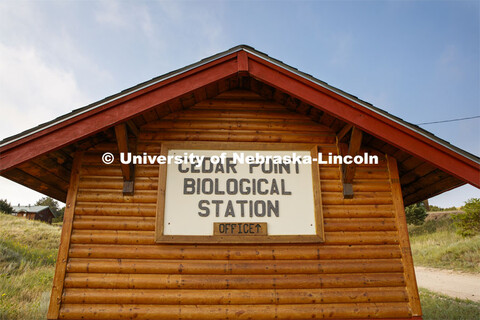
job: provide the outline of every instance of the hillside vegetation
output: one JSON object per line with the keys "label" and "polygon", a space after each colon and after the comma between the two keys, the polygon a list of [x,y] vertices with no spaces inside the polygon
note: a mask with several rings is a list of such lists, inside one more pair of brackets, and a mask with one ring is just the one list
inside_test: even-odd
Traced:
{"label": "hillside vegetation", "polygon": [[424,266],[478,273],[480,272],[480,235],[468,237],[463,237],[456,233],[456,228],[449,216],[445,216],[435,220],[427,220],[424,224],[417,226],[409,226],[409,233],[414,264],[420,266]]}
{"label": "hillside vegetation", "polygon": [[27,220],[4,214],[0,214],[0,320],[15,319],[45,319],[48,306],[50,293],[53,279],[55,262],[59,244],[61,229],[41,222]]}

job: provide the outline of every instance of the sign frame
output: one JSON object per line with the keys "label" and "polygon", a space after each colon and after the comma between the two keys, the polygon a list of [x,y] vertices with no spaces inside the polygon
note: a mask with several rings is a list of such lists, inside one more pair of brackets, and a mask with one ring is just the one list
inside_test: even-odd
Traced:
{"label": "sign frame", "polygon": [[[212,244],[245,243],[320,243],[324,242],[324,228],[322,204],[320,175],[318,162],[312,162],[311,166],[312,170],[312,177],[315,226],[316,234],[301,235],[271,235],[241,236],[233,235],[229,236],[213,235],[164,235],[164,226],[166,195],[167,169],[167,164],[159,164],[158,186],[155,231],[155,243],[184,243],[197,244],[208,243]],[[161,143],[161,155],[168,156],[169,150],[173,149],[186,150],[227,150],[232,151],[236,150],[267,151],[309,151],[312,158],[318,158],[318,147],[316,144],[294,143],[280,143],[276,144],[270,143],[242,142],[221,142],[187,141],[167,141]]]}

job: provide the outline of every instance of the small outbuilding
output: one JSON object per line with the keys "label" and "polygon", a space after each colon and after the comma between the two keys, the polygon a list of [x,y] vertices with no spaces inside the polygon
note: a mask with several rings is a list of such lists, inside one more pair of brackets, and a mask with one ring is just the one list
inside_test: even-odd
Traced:
{"label": "small outbuilding", "polygon": [[47,319],[413,319],[421,319],[422,315],[407,230],[404,207],[468,183],[480,188],[480,159],[413,125],[250,47],[242,45],[128,89],[0,142],[0,175],[66,203],[62,235]]}
{"label": "small outbuilding", "polygon": [[45,222],[51,224],[52,220],[55,216],[51,210],[49,206],[12,206],[13,210],[12,215],[30,220],[37,220]]}

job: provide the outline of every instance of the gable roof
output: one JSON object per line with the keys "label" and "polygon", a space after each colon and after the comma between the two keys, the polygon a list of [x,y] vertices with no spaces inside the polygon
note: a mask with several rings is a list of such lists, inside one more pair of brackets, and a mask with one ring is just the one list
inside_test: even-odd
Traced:
{"label": "gable roof", "polygon": [[53,214],[50,209],[49,208],[49,206],[12,206],[13,210],[13,212],[19,213],[19,212],[38,213],[46,209],[48,209]]}
{"label": "gable roof", "polygon": [[[128,89],[14,136],[7,138],[0,142],[0,175],[5,173],[37,157],[70,145],[99,133],[119,123],[124,122],[163,103],[168,103],[174,99],[185,95],[220,80],[239,75],[251,77],[335,117],[348,124],[352,124],[371,135],[436,167],[452,176],[451,182],[444,186],[442,192],[466,182],[480,188],[480,158],[456,147],[421,128],[409,123],[328,84],[266,55],[248,46],[241,45]],[[56,186],[59,191],[63,186]]]}
{"label": "gable roof", "polygon": [[440,138],[428,131],[414,124],[408,122],[385,111],[351,94],[346,92],[312,76],[271,57],[266,54],[246,45],[239,45],[221,53],[212,56],[187,66],[157,77],[139,84],[86,106],[76,109],[71,112],[12,136],[5,138],[0,141],[0,148],[16,141],[22,139],[82,114],[88,112],[126,96],[166,80],[170,78],[196,68],[220,58],[241,51],[260,57],[303,78],[311,81],[331,91],[378,114],[428,138],[449,149],[472,160],[480,165],[480,158],[464,150],[459,148]]}

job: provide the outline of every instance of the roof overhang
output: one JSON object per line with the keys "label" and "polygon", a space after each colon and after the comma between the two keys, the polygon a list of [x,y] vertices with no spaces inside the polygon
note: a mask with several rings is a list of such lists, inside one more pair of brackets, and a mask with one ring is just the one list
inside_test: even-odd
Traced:
{"label": "roof overhang", "polygon": [[422,129],[406,122],[353,96],[299,71],[248,46],[238,46],[229,50],[129,89],[15,136],[6,139],[0,142],[0,174],[32,159],[69,145],[130,119],[161,104],[220,80],[237,75],[247,75],[269,85],[357,127],[370,134],[406,152],[427,162],[453,176],[480,188],[480,158],[458,148]]}

